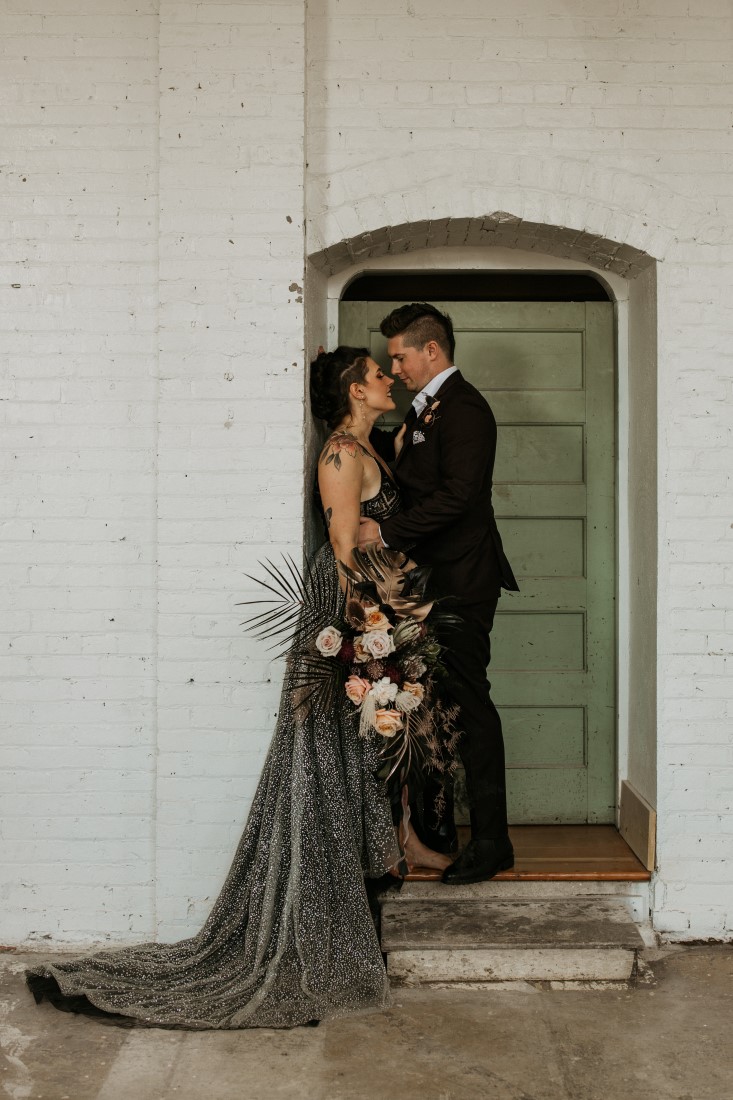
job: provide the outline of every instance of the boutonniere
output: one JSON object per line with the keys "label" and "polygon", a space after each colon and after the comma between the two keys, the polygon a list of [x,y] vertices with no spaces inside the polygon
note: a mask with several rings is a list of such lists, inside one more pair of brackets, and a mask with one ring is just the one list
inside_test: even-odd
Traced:
{"label": "boutonniere", "polygon": [[425,409],[419,418],[421,422],[427,426],[431,425],[437,418],[435,411],[440,404],[440,401],[428,397]]}

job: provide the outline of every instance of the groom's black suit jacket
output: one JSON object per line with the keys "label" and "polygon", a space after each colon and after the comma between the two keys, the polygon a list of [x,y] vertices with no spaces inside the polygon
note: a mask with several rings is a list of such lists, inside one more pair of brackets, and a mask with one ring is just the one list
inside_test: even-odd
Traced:
{"label": "groom's black suit jacket", "polygon": [[[436,594],[456,597],[463,608],[497,599],[500,588],[517,591],[518,586],[502,546],[492,507],[492,480],[497,438],[496,422],[487,400],[457,371],[447,378],[434,398],[439,403],[416,419],[408,413],[404,446],[393,469],[404,500],[402,510],[379,524],[383,538],[390,548],[407,551],[419,565],[432,565],[431,582]],[[375,429],[371,441],[380,454],[390,461],[394,456],[392,434]]]}

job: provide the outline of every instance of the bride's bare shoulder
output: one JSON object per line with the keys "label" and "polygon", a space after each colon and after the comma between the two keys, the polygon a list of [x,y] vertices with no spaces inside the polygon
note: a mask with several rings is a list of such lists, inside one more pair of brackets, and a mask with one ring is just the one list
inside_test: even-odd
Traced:
{"label": "bride's bare shoulder", "polygon": [[364,447],[351,433],[341,430],[337,430],[330,434],[323,447],[319,459],[319,465],[327,465],[332,464],[336,470],[341,470],[345,456],[353,460],[369,453]]}

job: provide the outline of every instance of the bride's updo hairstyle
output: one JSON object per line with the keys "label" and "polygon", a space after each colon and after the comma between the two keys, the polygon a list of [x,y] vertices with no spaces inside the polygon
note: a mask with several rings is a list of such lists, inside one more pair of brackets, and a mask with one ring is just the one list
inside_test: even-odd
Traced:
{"label": "bride's updo hairstyle", "polygon": [[339,346],[332,352],[321,351],[312,363],[310,369],[310,390],[311,408],[314,415],[325,421],[331,430],[336,427],[350,411],[349,396],[349,388],[355,382],[365,382],[369,349]]}

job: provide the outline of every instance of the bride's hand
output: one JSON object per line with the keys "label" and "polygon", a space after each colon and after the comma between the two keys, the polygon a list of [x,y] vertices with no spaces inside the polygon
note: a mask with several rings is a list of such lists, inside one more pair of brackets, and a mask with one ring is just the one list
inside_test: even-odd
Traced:
{"label": "bride's hand", "polygon": [[394,445],[395,457],[398,457],[402,449],[407,426],[404,422],[402,426],[394,438]]}

